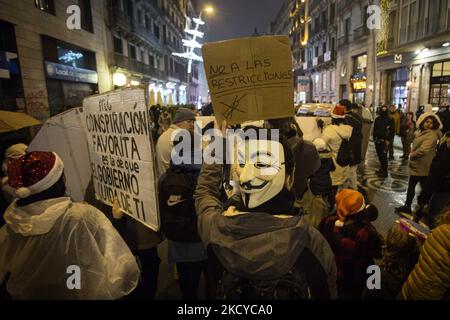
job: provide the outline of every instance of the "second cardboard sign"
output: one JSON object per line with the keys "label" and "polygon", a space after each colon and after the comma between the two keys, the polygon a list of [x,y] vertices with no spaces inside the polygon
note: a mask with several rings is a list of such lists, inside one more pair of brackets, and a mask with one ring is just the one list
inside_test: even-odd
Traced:
{"label": "second cardboard sign", "polygon": [[288,36],[262,36],[236,39],[205,44],[202,49],[205,71],[207,78],[215,116],[220,121],[225,120],[232,125],[241,123],[246,121],[271,119],[294,116],[294,88],[290,42]]}

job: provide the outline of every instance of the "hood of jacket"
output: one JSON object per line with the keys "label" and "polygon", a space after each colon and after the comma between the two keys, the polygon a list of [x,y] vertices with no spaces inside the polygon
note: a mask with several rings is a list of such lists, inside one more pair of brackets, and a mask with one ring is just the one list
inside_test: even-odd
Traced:
{"label": "hood of jacket", "polygon": [[425,121],[425,119],[429,117],[433,117],[437,122],[439,124],[439,128],[437,129],[441,130],[443,127],[443,125],[439,116],[432,112],[426,112],[421,115],[420,116],[417,121],[416,126],[418,128],[420,128],[421,124]]}
{"label": "hood of jacket", "polygon": [[65,213],[72,203],[70,197],[62,197],[46,200],[38,201],[22,207],[17,207],[15,200],[7,209],[4,216],[7,225],[16,233],[26,236],[31,236],[44,234],[48,233],[55,223],[58,218]]}
{"label": "hood of jacket", "polygon": [[226,265],[231,272],[247,279],[275,279],[282,276],[292,269],[299,256],[309,241],[310,234],[308,230],[312,228],[302,221],[301,216],[275,216],[270,214],[259,212],[245,213],[237,211],[232,214],[226,213],[218,220],[218,224],[211,235],[211,244],[214,252],[222,265]]}
{"label": "hood of jacket", "polygon": [[348,140],[351,137],[353,128],[350,126],[348,125],[343,124],[339,125],[333,125],[333,129],[340,135],[340,137]]}

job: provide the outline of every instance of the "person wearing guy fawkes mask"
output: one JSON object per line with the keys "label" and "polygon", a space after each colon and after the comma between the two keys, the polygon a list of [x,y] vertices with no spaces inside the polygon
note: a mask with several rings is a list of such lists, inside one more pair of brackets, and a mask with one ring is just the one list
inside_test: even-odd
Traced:
{"label": "person wearing guy fawkes mask", "polygon": [[[199,235],[208,250],[208,258],[220,265],[219,271],[214,278],[218,285],[217,298],[234,299],[257,299],[263,296],[251,294],[258,283],[270,287],[266,282],[281,279],[292,273],[300,273],[307,284],[310,295],[306,297],[300,293],[296,295],[275,296],[282,299],[304,298],[321,299],[336,299],[336,267],[333,254],[328,244],[321,234],[307,223],[294,209],[293,205],[295,198],[291,191],[294,172],[294,160],[289,146],[281,136],[280,141],[255,138],[239,142],[236,149],[238,162],[234,164],[239,180],[241,199],[235,206],[225,207],[221,200],[220,187],[225,166],[221,164],[203,164],[199,178],[195,195]],[[224,274],[246,282],[245,288],[227,290]],[[274,298],[270,294],[262,298]],[[224,125],[222,131],[225,136]]]}

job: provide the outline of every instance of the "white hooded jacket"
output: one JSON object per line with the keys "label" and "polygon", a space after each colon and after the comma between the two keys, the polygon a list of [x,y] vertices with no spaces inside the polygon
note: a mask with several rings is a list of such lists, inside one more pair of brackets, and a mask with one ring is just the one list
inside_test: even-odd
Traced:
{"label": "white hooded jacket", "polygon": [[343,124],[339,125],[329,125],[324,128],[322,135],[322,139],[327,143],[330,148],[331,154],[336,168],[335,171],[330,172],[331,177],[333,186],[338,186],[343,184],[347,179],[349,172],[349,166],[342,167],[337,164],[336,159],[343,139],[350,139],[352,132],[353,128],[348,125]]}
{"label": "white hooded jacket", "polygon": [[[123,240],[103,213],[86,203],[73,203],[69,197],[62,197],[36,202],[19,208],[14,201],[3,215],[7,224],[0,229],[0,283],[6,280],[8,274],[7,290],[13,299],[118,299],[128,294],[136,287],[139,277],[139,268],[133,255]],[[79,267],[80,289],[70,289],[70,283],[76,284],[75,278],[70,278],[75,272],[72,266]]]}

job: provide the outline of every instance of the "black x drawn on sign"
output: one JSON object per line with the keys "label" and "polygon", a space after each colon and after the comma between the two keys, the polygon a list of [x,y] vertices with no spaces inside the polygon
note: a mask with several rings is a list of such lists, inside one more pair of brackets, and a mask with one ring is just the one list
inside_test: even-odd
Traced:
{"label": "black x drawn on sign", "polygon": [[245,113],[245,111],[238,109],[240,102],[247,94],[245,94],[239,98],[238,99],[238,95],[236,95],[234,100],[232,104],[230,105],[223,102],[219,102],[228,108],[224,113],[222,113],[225,118],[228,119],[232,118],[234,110],[235,111],[239,111],[237,112]]}

